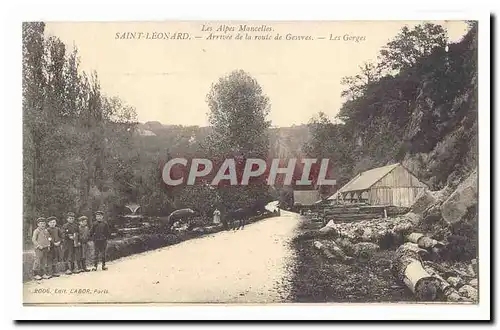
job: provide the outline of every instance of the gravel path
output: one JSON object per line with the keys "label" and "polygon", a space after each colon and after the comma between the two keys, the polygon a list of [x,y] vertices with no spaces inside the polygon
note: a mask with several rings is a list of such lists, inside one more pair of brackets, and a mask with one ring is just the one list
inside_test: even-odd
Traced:
{"label": "gravel path", "polygon": [[[295,259],[289,242],[293,237],[300,220],[298,215],[283,211],[281,216],[263,220],[247,226],[243,230],[219,233],[183,242],[179,244],[109,262],[108,271],[83,273],[40,281],[25,282],[23,296],[25,304],[40,303],[171,303],[175,302],[198,303],[273,303],[286,301],[289,291],[290,274],[289,270]],[[49,292],[39,292],[45,290]]]}

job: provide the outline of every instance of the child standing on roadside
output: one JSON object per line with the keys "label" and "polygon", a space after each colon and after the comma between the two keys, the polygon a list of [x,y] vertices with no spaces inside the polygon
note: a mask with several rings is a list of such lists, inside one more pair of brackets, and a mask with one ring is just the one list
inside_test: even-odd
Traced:
{"label": "child standing on roadside", "polygon": [[50,235],[46,228],[46,219],[42,217],[37,219],[37,228],[33,231],[32,241],[34,245],[35,251],[35,258],[33,266],[34,278],[35,280],[48,279],[51,277],[47,265],[47,261],[48,253],[50,246]]}
{"label": "child standing on roadside", "polygon": [[66,274],[71,275],[75,271],[74,262],[76,262],[75,255],[75,241],[77,238],[78,229],[78,225],[74,223],[75,219],[75,215],[72,211],[67,214],[67,222],[63,225],[62,229],[64,236],[63,244],[64,254],[64,258],[66,269]]}
{"label": "child standing on roadside", "polygon": [[90,232],[90,236],[94,243],[94,268],[91,270],[97,270],[99,254],[101,256],[102,264],[102,270],[107,270],[107,267],[105,266],[106,258],[106,253],[107,241],[110,237],[110,229],[108,224],[103,220],[103,211],[96,211],[96,222],[93,223]]}
{"label": "child standing on roadside", "polygon": [[63,234],[62,230],[57,226],[57,217],[52,216],[47,219],[49,227],[47,229],[49,233],[50,247],[48,254],[48,266],[51,271],[51,276],[55,277],[59,276],[57,268],[58,265],[61,260],[62,252],[61,247],[62,249],[62,244]]}
{"label": "child standing on roadside", "polygon": [[82,271],[86,272],[91,271],[87,268],[86,261],[90,254],[90,230],[87,224],[88,217],[82,216],[78,218],[79,226],[79,244],[78,248],[79,266]]}

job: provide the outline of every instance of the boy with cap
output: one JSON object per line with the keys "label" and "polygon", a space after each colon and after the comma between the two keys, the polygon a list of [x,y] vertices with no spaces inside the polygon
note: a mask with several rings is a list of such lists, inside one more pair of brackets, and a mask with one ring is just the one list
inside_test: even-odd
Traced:
{"label": "boy with cap", "polygon": [[61,229],[57,225],[57,217],[52,216],[47,219],[48,225],[47,231],[49,232],[50,248],[48,254],[48,266],[52,271],[51,275],[54,277],[58,277],[59,275],[57,270],[57,266],[61,259],[61,250],[63,237],[63,233]]}
{"label": "boy with cap", "polygon": [[102,257],[102,270],[107,270],[107,267],[105,265],[105,254],[107,245],[107,241],[110,236],[110,230],[109,226],[103,219],[103,211],[96,211],[96,222],[93,223],[90,232],[90,236],[94,243],[94,268],[91,270],[97,270],[98,262],[98,258],[100,254]]}
{"label": "boy with cap", "polygon": [[88,272],[89,270],[86,265],[86,259],[90,252],[90,230],[87,224],[88,217],[84,216],[80,216],[78,219],[79,225],[79,244],[77,250],[78,250],[77,254],[78,256],[79,266],[82,271]]}
{"label": "boy with cap", "polygon": [[75,257],[75,239],[77,239],[78,225],[74,222],[75,218],[75,214],[72,212],[67,212],[67,222],[63,225],[62,229],[64,236],[63,244],[64,254],[64,260],[66,268],[66,274],[68,275],[72,274],[75,269],[74,267]]}
{"label": "boy with cap", "polygon": [[[49,271],[47,265],[47,259],[48,253],[50,246],[49,233],[46,228],[46,219],[42,217],[37,219],[37,228],[33,231],[32,241],[34,245],[35,251],[35,258],[33,266],[34,280],[48,279],[50,278]],[[43,276],[40,275],[43,274]]]}

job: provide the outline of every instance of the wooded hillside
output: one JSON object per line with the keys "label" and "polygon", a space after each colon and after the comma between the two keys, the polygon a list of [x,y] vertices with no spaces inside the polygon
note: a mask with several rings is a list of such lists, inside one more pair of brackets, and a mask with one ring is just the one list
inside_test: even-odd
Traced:
{"label": "wooded hillside", "polygon": [[356,76],[343,78],[345,102],[336,118],[342,122],[336,124],[322,112],[309,123],[311,138],[303,148],[306,153],[319,157],[329,158],[334,161],[337,180],[340,186],[361,171],[395,162],[401,162],[434,189],[440,189],[448,183],[454,185],[477,166],[477,25],[470,23],[470,29],[460,42],[450,44],[446,43],[446,32],[441,26],[430,24],[417,25],[413,30],[406,27],[380,51],[378,62],[360,65],[361,72]]}

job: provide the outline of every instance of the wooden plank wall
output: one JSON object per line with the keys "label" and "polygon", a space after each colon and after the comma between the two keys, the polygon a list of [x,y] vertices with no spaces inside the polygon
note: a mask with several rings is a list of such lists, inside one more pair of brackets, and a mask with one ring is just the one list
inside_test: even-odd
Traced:
{"label": "wooden plank wall", "polygon": [[402,166],[398,166],[383,178],[375,184],[374,184],[370,190],[369,198],[370,204],[375,205],[385,204],[409,207],[414,203],[418,194],[427,187],[426,185],[420,181],[403,167]]}
{"label": "wooden plank wall", "polygon": [[369,195],[369,203],[372,205],[393,205],[398,206],[411,207],[415,201],[418,194],[426,188],[420,187],[404,187],[400,188],[371,188]]}
{"label": "wooden plank wall", "polygon": [[372,188],[389,187],[421,187],[425,188],[427,186],[421,182],[414,176],[403,167],[399,165],[388,174],[372,186]]}

